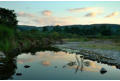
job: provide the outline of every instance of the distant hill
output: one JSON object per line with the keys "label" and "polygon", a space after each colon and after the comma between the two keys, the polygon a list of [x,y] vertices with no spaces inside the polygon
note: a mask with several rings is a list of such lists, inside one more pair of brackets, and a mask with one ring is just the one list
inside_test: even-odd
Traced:
{"label": "distant hill", "polygon": [[58,27],[62,29],[66,28],[64,27],[70,28],[75,27],[76,28],[85,29],[89,29],[95,27],[100,28],[104,27],[108,27],[109,28],[110,27],[111,28],[113,32],[117,32],[117,30],[120,30],[120,25],[116,24],[92,24],[90,25],[73,25],[59,26],[48,26],[40,27],[34,26],[20,25],[16,26],[19,28],[17,29],[24,30],[34,30],[32,29],[37,30],[38,30],[42,31],[44,27],[48,27],[47,28],[49,31],[56,27]]}
{"label": "distant hill", "polygon": [[33,26],[22,25],[18,25],[17,28],[23,31],[26,30],[41,30],[43,28],[39,27]]}

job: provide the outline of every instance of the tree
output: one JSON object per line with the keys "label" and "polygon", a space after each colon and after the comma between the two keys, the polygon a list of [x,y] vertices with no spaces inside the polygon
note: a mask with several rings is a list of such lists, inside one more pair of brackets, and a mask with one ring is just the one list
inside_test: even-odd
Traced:
{"label": "tree", "polygon": [[14,10],[4,9],[6,8],[0,8],[0,40],[1,38],[0,43],[0,51],[1,49],[4,53],[5,52],[9,49],[11,49],[12,43],[15,38],[14,36],[16,35],[15,32],[17,24],[17,22],[18,22],[16,18],[16,13],[15,15]]}
{"label": "tree", "polygon": [[7,25],[12,27],[16,27],[17,23],[18,22],[16,18],[17,18],[15,13],[14,10],[4,9],[6,8],[0,8],[0,24],[2,24]]}
{"label": "tree", "polygon": [[53,31],[57,32],[61,32],[62,30],[59,25],[56,25],[53,29]]}
{"label": "tree", "polygon": [[101,30],[101,34],[105,36],[109,36],[113,33],[112,32],[110,27],[107,27],[107,25],[102,25]]}
{"label": "tree", "polygon": [[43,30],[41,31],[45,32],[49,30],[48,29],[47,27],[43,27]]}

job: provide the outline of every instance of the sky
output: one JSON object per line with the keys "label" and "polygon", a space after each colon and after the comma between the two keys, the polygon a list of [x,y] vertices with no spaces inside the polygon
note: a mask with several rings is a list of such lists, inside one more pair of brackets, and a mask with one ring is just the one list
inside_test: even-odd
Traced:
{"label": "sky", "polygon": [[120,1],[0,1],[0,7],[5,8],[12,9],[10,10],[15,10],[15,12],[17,16],[18,24],[21,25],[39,26],[43,26],[60,25],[76,25],[83,24],[81,25],[96,24],[105,24],[103,23],[112,24],[120,24]]}

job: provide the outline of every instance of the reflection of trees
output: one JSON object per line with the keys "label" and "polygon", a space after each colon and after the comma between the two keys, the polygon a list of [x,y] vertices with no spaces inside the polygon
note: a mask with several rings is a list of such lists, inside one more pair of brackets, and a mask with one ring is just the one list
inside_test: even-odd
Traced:
{"label": "reflection of trees", "polygon": [[84,57],[82,56],[80,56],[80,62],[79,59],[76,55],[76,59],[78,63],[78,65],[76,69],[76,74],[79,68],[80,68],[81,73],[82,72],[84,67]]}
{"label": "reflection of trees", "polygon": [[80,70],[82,72],[84,67],[84,63],[83,60],[85,59],[81,58],[80,57],[81,61],[81,65]]}
{"label": "reflection of trees", "polygon": [[12,75],[15,73],[16,67],[16,59],[14,59],[13,55],[12,57],[8,57],[8,55],[6,58],[2,59],[0,59],[0,79],[3,80],[8,79],[12,79]]}
{"label": "reflection of trees", "polygon": [[80,66],[80,65],[79,59],[76,54],[75,58],[76,56],[76,60],[78,64],[78,65],[75,71],[76,74]]}
{"label": "reflection of trees", "polygon": [[[81,55],[79,59],[77,55],[75,55],[76,61],[76,62],[78,62],[73,64],[72,62],[68,63],[68,66],[73,67],[75,67],[75,73],[77,73],[80,69],[81,73],[83,71],[85,67],[89,67],[90,66],[90,62],[88,61],[84,61],[84,57],[82,56]],[[70,64],[71,64],[71,65],[70,66]]]}

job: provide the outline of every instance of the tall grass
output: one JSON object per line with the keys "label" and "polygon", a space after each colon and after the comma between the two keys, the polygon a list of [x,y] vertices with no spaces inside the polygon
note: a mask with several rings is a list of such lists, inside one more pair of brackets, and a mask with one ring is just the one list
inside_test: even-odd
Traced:
{"label": "tall grass", "polygon": [[14,29],[13,29],[9,27],[4,25],[0,25],[0,51],[5,51],[3,52],[10,50],[12,46],[12,40],[13,42],[15,32]]}

